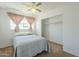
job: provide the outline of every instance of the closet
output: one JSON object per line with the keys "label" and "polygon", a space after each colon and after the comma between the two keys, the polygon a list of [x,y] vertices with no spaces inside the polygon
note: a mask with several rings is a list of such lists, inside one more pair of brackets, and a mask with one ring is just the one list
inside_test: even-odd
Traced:
{"label": "closet", "polygon": [[42,20],[42,36],[46,38],[48,40],[49,48],[49,52],[53,52],[54,54],[54,52],[58,53],[61,52],[62,47],[63,43],[62,34],[63,36],[62,30],[62,26],[63,22],[62,19],[62,15],[58,15],[56,16],[47,18]]}

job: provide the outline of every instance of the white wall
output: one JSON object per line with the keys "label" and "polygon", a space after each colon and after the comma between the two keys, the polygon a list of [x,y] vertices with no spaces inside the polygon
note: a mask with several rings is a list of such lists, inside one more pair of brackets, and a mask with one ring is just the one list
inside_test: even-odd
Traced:
{"label": "white wall", "polygon": [[35,33],[40,36],[41,36],[41,19],[37,16],[35,23]]}
{"label": "white wall", "polygon": [[9,20],[5,10],[1,9],[0,10],[0,48],[6,47],[12,45],[11,34],[9,27],[10,25],[9,24]]}
{"label": "white wall", "polygon": [[79,42],[79,6],[71,6],[69,7],[68,5],[67,8],[66,6],[64,10],[63,21],[63,47],[64,51],[66,51],[73,54],[74,55],[79,56],[79,46],[78,48]]}

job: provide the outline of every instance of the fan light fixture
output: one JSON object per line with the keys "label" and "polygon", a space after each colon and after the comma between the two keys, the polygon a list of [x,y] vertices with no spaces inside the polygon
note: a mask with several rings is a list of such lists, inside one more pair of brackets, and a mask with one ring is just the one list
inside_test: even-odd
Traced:
{"label": "fan light fixture", "polygon": [[30,9],[33,10],[31,11],[35,13],[36,11],[36,9],[35,8]]}
{"label": "fan light fixture", "polygon": [[35,3],[37,2],[32,2],[30,5],[22,3],[24,4],[22,5],[26,5],[24,6],[29,7],[28,12],[30,9],[33,13],[37,12],[41,12],[40,5],[41,7],[41,2]]}

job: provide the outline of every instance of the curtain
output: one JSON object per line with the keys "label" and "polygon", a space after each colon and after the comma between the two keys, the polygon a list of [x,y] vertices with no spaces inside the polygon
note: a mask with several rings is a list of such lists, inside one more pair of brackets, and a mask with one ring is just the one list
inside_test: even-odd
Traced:
{"label": "curtain", "polygon": [[19,24],[24,17],[24,16],[16,14],[10,13],[8,13],[9,16],[16,25],[15,30],[15,32],[19,32]]}
{"label": "curtain", "polygon": [[27,16],[25,17],[28,22],[30,26],[29,31],[32,31],[32,25],[35,19],[36,18],[32,17]]}

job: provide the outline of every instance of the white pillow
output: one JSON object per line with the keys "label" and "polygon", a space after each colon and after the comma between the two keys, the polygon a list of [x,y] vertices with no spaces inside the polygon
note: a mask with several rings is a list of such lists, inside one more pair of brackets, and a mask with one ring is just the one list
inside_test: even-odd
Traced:
{"label": "white pillow", "polygon": [[30,32],[20,32],[15,34],[17,35],[15,36],[21,36],[32,35],[34,33]]}

